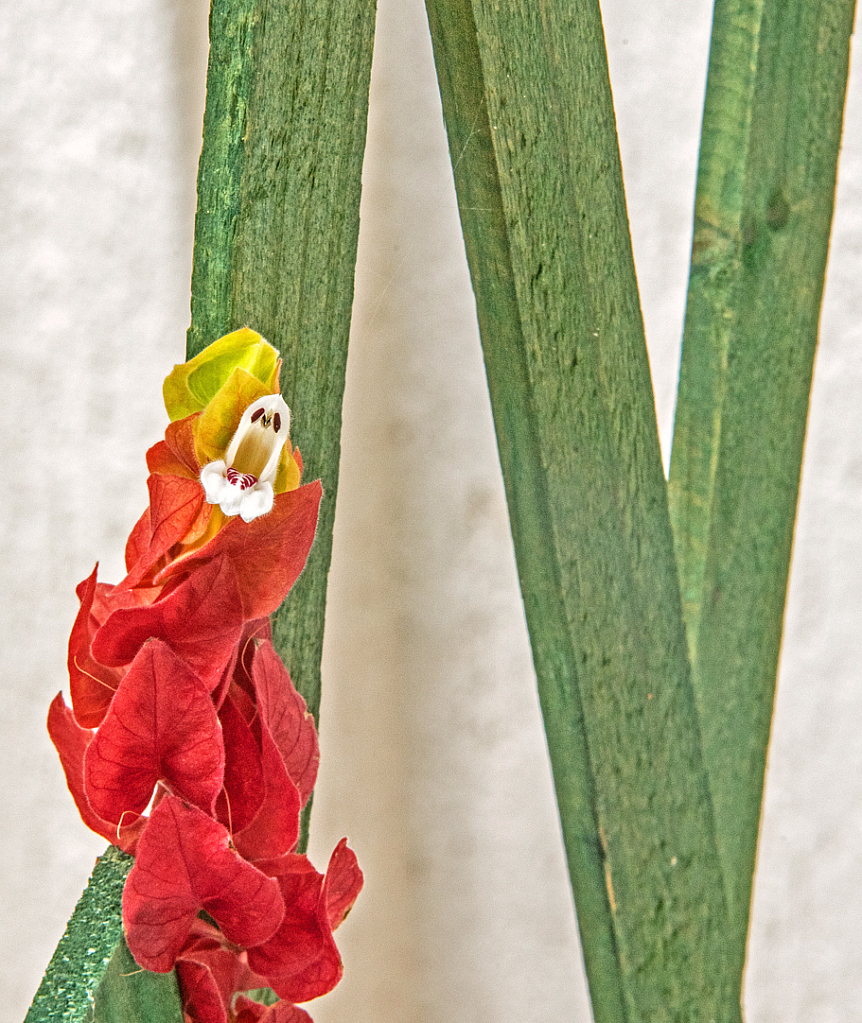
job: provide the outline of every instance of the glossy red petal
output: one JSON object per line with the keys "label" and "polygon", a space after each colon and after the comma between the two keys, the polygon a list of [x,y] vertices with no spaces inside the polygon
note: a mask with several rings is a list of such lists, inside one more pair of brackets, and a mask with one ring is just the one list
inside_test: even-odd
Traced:
{"label": "glossy red petal", "polygon": [[229,695],[223,703],[219,713],[223,734],[225,754],[224,788],[216,802],[216,817],[233,833],[241,830],[248,826],[261,809],[266,791],[263,766],[259,746],[248,723]]}
{"label": "glossy red petal", "polygon": [[352,907],[363,886],[364,878],[355,854],[348,846],[346,838],[338,843],[330,858],[323,886],[322,898],[324,910],[330,926],[333,930],[339,926]]}
{"label": "glossy red petal", "polygon": [[154,811],[138,846],[136,861],[128,877],[123,894],[123,918],[128,946],[140,966],[158,973],[170,970],[186,943],[198,911],[204,910],[218,925],[229,942],[242,946],[263,942],[277,930],[284,913],[284,903],[277,882],[240,857],[231,847],[227,830],[206,814],[169,795]]}
{"label": "glossy red petal", "polygon": [[234,831],[234,841],[238,850],[248,859],[254,860],[278,857],[294,848],[299,836],[300,795],[289,776],[280,754],[265,724],[261,730],[261,762],[264,774],[265,796],[259,811],[251,823],[241,831]]}
{"label": "glossy red petal", "polygon": [[101,723],[118,687],[122,672],[96,662],[91,653],[91,642],[99,624],[93,614],[93,605],[96,594],[98,565],[90,576],[80,584],[77,591],[81,604],[71,631],[68,648],[67,663],[70,681],[70,692],[76,719],[83,728],[95,728]]}
{"label": "glossy red petal", "polygon": [[242,630],[242,614],[240,597],[235,574],[229,561],[222,556],[202,566],[166,596],[150,605],[116,610],[93,637],[92,654],[100,663],[113,667],[129,664],[147,639],[156,638],[168,644],[206,684],[208,691],[215,687],[232,655]]}
{"label": "glossy red petal", "polygon": [[319,763],[319,744],[313,717],[308,711],[305,701],[293,685],[286,669],[271,643],[267,640],[258,646],[253,660],[252,673],[262,720],[266,723],[281,754],[289,775],[300,792],[301,805],[305,805],[314,787]]}
{"label": "glossy red petal", "polygon": [[93,732],[78,725],[72,712],[64,703],[62,696],[59,692],[49,708],[48,727],[49,734],[58,752],[70,792],[86,826],[128,853],[134,853],[141,833],[146,823],[146,818],[135,818],[132,823],[119,829],[116,825],[102,819],[95,813],[86,796],[83,777],[84,761],[87,748],[92,740]]}
{"label": "glossy red petal", "polygon": [[148,804],[157,781],[163,780],[171,791],[210,811],[223,784],[224,758],[220,724],[205,684],[168,646],[154,639],[143,646],[124,678],[105,719],[86,752],[84,774],[87,795],[98,816],[117,824],[127,813],[141,814]]}
{"label": "glossy red petal", "polygon": [[235,569],[243,606],[243,617],[247,620],[268,616],[279,606],[302,571],[314,538],[322,489],[319,480],[276,496],[273,511],[249,523],[235,516],[207,543],[193,553],[170,562],[155,578],[156,583],[164,582],[176,573],[186,572],[212,558],[224,555],[230,559]]}

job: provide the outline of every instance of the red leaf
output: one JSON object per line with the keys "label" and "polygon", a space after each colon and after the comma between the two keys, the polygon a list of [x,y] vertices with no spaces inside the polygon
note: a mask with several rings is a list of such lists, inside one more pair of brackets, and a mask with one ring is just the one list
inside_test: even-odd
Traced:
{"label": "red leaf", "polygon": [[204,909],[218,925],[229,942],[245,947],[268,939],[278,928],[285,909],[277,882],[240,857],[230,846],[228,831],[208,815],[173,796],[167,796],[154,811],[138,846],[136,861],[128,877],[123,894],[123,916],[128,946],[139,965],[154,972],[169,972],[187,940],[197,913]]}
{"label": "red leaf", "polygon": [[164,555],[188,533],[205,504],[204,492],[199,480],[153,473],[148,477],[148,488],[150,496],[149,517],[150,536],[145,545],[143,535],[137,535],[136,546],[141,552],[135,565],[129,569],[129,574],[120,585],[126,589],[138,585]]}
{"label": "red leaf", "polygon": [[129,663],[148,638],[164,640],[212,690],[220,679],[225,666],[231,657],[242,630],[241,602],[233,568],[226,558],[220,556],[194,572],[170,593],[152,604],[114,611],[94,636],[91,649],[94,657],[103,664],[114,667]]}
{"label": "red leaf", "polygon": [[249,725],[232,698],[228,695],[219,712],[223,734],[225,753],[224,787],[216,802],[216,816],[231,832],[240,831],[247,827],[258,813],[263,803],[265,792],[264,774],[260,750]]}
{"label": "red leaf", "polygon": [[314,787],[319,763],[318,739],[313,717],[308,711],[305,701],[292,684],[290,677],[271,642],[265,641],[258,646],[253,660],[252,673],[262,720],[268,727],[282,756],[289,775],[299,790],[302,807],[306,803]]}
{"label": "red leaf", "polygon": [[236,999],[235,1012],[235,1023],[313,1023],[312,1018],[305,1010],[282,999],[268,1007],[241,995]]}
{"label": "red leaf", "polygon": [[122,673],[98,663],[93,659],[90,649],[92,638],[99,625],[93,613],[93,605],[96,594],[98,564],[92,574],[78,586],[77,590],[81,604],[70,635],[67,660],[70,682],[70,692],[76,719],[83,728],[95,728],[102,722],[119,683]]}
{"label": "red leaf", "polygon": [[[268,616],[279,606],[302,571],[314,538],[322,489],[319,480],[276,496],[273,511],[246,524],[240,517],[234,517],[208,542],[198,549],[169,563],[154,577],[157,584],[162,583],[178,572],[187,572],[201,563],[224,554],[229,558],[235,569],[243,606],[243,617],[247,620]],[[203,491],[198,483],[198,490],[203,498]]]}
{"label": "red leaf", "polygon": [[216,929],[200,920],[193,922],[193,931],[205,931],[187,941],[175,963],[185,1016],[196,1023],[228,1023],[228,1008],[246,970],[236,952],[225,948]]}
{"label": "red leaf", "polygon": [[333,852],[325,878],[317,873],[305,857],[296,855],[259,863],[260,868],[279,879],[286,908],[285,916],[280,928],[269,941],[247,951],[249,967],[265,977],[279,996],[293,1002],[304,1002],[327,993],[338,983],[342,974],[342,963],[332,935],[332,928],[342,921],[362,887],[362,875],[353,853],[343,839]]}
{"label": "red leaf", "polygon": [[241,831],[236,831],[233,836],[236,847],[245,857],[251,860],[274,858],[282,855],[295,847],[299,834],[300,795],[289,776],[280,754],[265,724],[261,729],[261,762],[264,774],[265,796],[260,809],[251,824]]}
{"label": "red leaf", "polygon": [[122,682],[107,715],[89,747],[85,759],[84,775],[87,794],[96,814],[117,824],[128,813],[140,814],[146,808],[157,780],[164,780],[171,791],[210,811],[223,784],[224,754],[218,718],[205,685],[170,648],[156,639],[143,645]]}
{"label": "red leaf", "polygon": [[128,826],[119,827],[99,817],[92,808],[85,793],[83,774],[85,754],[93,735],[92,730],[81,728],[76,722],[73,714],[65,704],[60,693],[49,706],[48,727],[49,734],[59,754],[70,792],[86,826],[128,853],[134,852],[147,818],[137,818]]}
{"label": "red leaf", "polygon": [[340,841],[331,855],[324,881],[322,897],[325,911],[330,927],[334,930],[341,924],[353,905],[365,882],[355,854],[348,846],[346,838]]}

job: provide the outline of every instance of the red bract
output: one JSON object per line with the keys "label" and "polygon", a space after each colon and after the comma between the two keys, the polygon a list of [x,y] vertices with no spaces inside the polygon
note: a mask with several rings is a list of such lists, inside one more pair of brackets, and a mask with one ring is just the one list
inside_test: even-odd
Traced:
{"label": "red bract", "polygon": [[263,861],[258,864],[263,871],[278,879],[285,905],[285,915],[277,932],[269,940],[247,949],[248,961],[251,968],[266,979],[279,996],[293,1002],[304,1002],[326,993],[336,985],[342,975],[342,965],[332,934],[349,910],[361,889],[363,880],[354,854],[343,839],[334,852],[325,876],[318,873],[304,855],[289,855],[274,861]]}
{"label": "red bract", "polygon": [[102,623],[97,619],[93,609],[97,586],[97,566],[91,575],[78,586],[77,591],[81,604],[71,632],[68,651],[68,668],[70,679],[70,690],[76,719],[82,727],[92,728],[101,723],[122,676],[121,671],[98,663],[93,657],[90,650],[93,637]]}
{"label": "red bract", "polygon": [[276,496],[272,512],[247,524],[235,516],[206,544],[176,558],[159,571],[154,578],[155,583],[161,585],[182,573],[196,570],[205,562],[220,555],[226,555],[234,565],[241,597],[243,618],[247,620],[268,616],[278,608],[302,571],[314,538],[322,489],[319,480]]}
{"label": "red bract", "polygon": [[144,813],[157,781],[163,781],[170,791],[210,812],[224,780],[224,752],[217,714],[203,681],[162,642],[152,639],[142,647],[122,682],[105,719],[89,746],[85,758],[84,779],[90,804],[101,818],[118,824],[125,816]]}
{"label": "red bract", "polygon": [[173,590],[153,604],[120,609],[113,612],[93,637],[90,650],[93,660],[109,667],[120,667],[129,663],[147,639],[156,638],[164,641],[203,679],[209,691],[214,688],[235,651],[242,629],[242,612],[235,571],[229,559],[223,555],[205,564]]}
{"label": "red bract", "polygon": [[59,693],[52,702],[49,712],[48,725],[49,734],[59,754],[69,789],[85,824],[92,830],[128,853],[133,853],[146,823],[145,818],[136,818],[131,823],[123,822],[120,827],[100,818],[92,808],[86,794],[83,775],[85,753],[94,733],[90,730],[81,728],[74,717]]}
{"label": "red bract", "polygon": [[236,831],[233,836],[236,847],[244,856],[252,860],[278,856],[294,848],[299,836],[299,824],[300,798],[298,790],[289,777],[278,750],[265,726],[262,730],[260,757],[264,782],[264,797],[256,816],[242,831]]}
{"label": "red bract", "polygon": [[283,758],[287,771],[300,793],[302,806],[307,802],[315,783],[319,761],[319,746],[313,718],[307,709],[305,701],[292,684],[288,673],[269,640],[258,643],[252,664],[252,677],[262,720],[268,728]]}
{"label": "red bract", "polygon": [[226,518],[219,509],[206,503],[199,479],[200,467],[196,459],[192,430],[197,414],[169,425],[164,440],[148,451],[150,506],[133,531],[126,552],[128,576],[119,585],[121,589],[153,590],[223,554],[231,561],[236,573],[245,621],[270,615],[282,602],[304,567],[315,533],[322,490],[319,480],[276,495],[272,512],[247,524],[238,517]]}
{"label": "red bract", "polygon": [[312,1023],[311,1017],[301,1008],[282,1000],[269,1007],[262,1005],[243,996],[239,996],[236,1001],[234,1023]]}
{"label": "red bract", "polygon": [[255,945],[271,936],[278,928],[286,909],[277,883],[230,848],[230,833],[210,816],[170,795],[154,810],[138,845],[135,863],[127,879],[123,895],[123,916],[129,949],[140,966],[156,972],[169,972],[186,942],[195,918],[202,909],[214,920],[229,943],[242,946]]}
{"label": "red bract", "polygon": [[232,833],[240,832],[248,826],[257,815],[263,803],[266,790],[263,765],[259,745],[246,719],[238,709],[232,697],[228,696],[223,702],[219,712],[226,754],[223,789],[216,803],[216,816]]}
{"label": "red bract", "polygon": [[325,877],[322,895],[323,906],[330,929],[335,930],[344,920],[350,911],[363,885],[364,879],[355,854],[347,845],[346,839],[342,839],[332,853]]}

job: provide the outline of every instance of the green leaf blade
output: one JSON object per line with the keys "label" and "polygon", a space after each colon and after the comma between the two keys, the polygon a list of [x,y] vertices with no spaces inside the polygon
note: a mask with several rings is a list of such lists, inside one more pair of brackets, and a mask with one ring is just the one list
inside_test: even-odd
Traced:
{"label": "green leaf blade", "polygon": [[322,478],[324,493],[316,540],[302,577],[274,619],[274,641],[312,712],[318,716],[323,626],[340,453],[341,411],[352,300],[375,10],[374,0],[315,0],[273,5],[261,0],[214,0],[211,13],[211,44],[203,148],[199,170],[189,357],[227,331],[248,325],[261,332],[283,355],[283,392],[293,412],[292,441],[303,451],[305,480]]}
{"label": "green leaf blade", "polygon": [[92,1023],[181,1023],[184,1017],[175,971],[165,974],[152,973],[138,966],[128,948],[125,939],[121,937],[102,980],[96,992]]}
{"label": "green leaf blade", "polygon": [[[97,862],[87,887],[81,897],[54,954],[25,1019],[25,1023],[181,1023],[182,1013],[175,975],[144,974],[130,956],[123,937],[121,899],[126,877],[134,861],[114,846],[110,846]],[[146,998],[136,997],[143,989]],[[114,1011],[118,1006],[124,1010],[118,1014]]]}
{"label": "green leaf blade", "polygon": [[[707,764],[741,978],[764,776],[811,379],[832,212],[854,2],[741,4],[735,1],[717,4],[698,184],[695,236],[669,488],[676,547]],[[740,21],[747,19],[748,35],[738,33]]]}
{"label": "green leaf blade", "polygon": [[522,587],[596,1021],[734,1019],[740,1012],[727,970],[726,910],[688,664],[650,381],[629,240],[599,11],[591,3],[493,4],[427,2],[467,250],[472,275]]}

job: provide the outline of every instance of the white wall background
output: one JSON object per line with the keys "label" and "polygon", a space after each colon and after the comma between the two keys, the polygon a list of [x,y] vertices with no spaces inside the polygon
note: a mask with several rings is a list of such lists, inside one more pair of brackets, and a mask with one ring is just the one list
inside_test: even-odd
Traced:
{"label": "white wall background", "polygon": [[[313,854],[320,866],[341,834],[349,835],[367,874],[367,888],[339,936],[347,973],[340,989],[311,1007],[318,1023],[585,1022],[589,1015],[509,534],[473,309],[421,0],[380,0],[335,548],[324,670],[323,767],[315,807]],[[50,699],[64,684],[65,645],[76,607],[73,587],[100,559],[104,579],[119,578],[124,538],[146,502],[144,451],[162,432],[161,379],[183,357],[205,62],[206,0],[45,0],[6,6],[0,24],[0,423],[4,485],[0,524],[5,553],[0,568],[0,1023],[20,1021],[103,842],[83,828],[43,725]],[[749,1023],[837,1023],[858,1018],[862,996],[862,669],[862,537],[862,287],[862,89],[857,75],[851,83],[833,244],[812,408],[768,781],[746,997]],[[709,2],[605,0],[605,16],[635,246],[664,445],[670,436],[710,17]]]}

